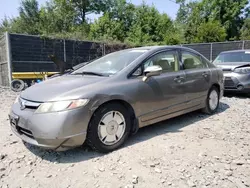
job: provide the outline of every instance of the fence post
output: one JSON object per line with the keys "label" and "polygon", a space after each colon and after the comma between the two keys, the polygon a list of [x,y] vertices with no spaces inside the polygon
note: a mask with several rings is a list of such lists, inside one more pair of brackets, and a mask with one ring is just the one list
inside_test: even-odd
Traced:
{"label": "fence post", "polygon": [[243,39],[242,43],[243,41],[242,46],[242,50],[246,49],[245,48],[245,41]]}
{"label": "fence post", "polygon": [[102,54],[103,56],[106,55],[105,47],[105,43],[103,43],[103,49]]}
{"label": "fence post", "polygon": [[8,69],[9,85],[11,85],[12,77],[12,60],[11,47],[10,36],[8,32],[5,33],[6,45],[7,59]]}
{"label": "fence post", "polygon": [[213,59],[213,43],[211,43],[210,48],[210,61],[214,60]]}
{"label": "fence post", "polygon": [[67,60],[66,57],[66,49],[65,38],[64,41],[64,60],[65,64]]}

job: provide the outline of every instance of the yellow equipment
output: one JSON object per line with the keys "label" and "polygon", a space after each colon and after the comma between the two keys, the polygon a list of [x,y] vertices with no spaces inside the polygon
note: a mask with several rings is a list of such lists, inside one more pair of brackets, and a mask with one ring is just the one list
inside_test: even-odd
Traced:
{"label": "yellow equipment", "polygon": [[59,72],[13,72],[12,74],[12,78],[13,80],[11,82],[11,89],[16,92],[19,92],[23,90],[27,87],[36,83],[37,81],[37,83],[47,79],[47,77],[58,73]]}
{"label": "yellow equipment", "polygon": [[12,74],[12,78],[15,79],[46,79],[46,76],[50,76],[51,75],[59,73],[57,72],[13,72]]}

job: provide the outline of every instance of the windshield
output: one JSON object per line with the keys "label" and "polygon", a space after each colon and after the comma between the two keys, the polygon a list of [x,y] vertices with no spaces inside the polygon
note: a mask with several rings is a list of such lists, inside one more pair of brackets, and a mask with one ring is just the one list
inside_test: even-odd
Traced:
{"label": "windshield", "polygon": [[250,62],[250,52],[233,52],[231,53],[223,53],[218,56],[214,61],[215,64],[217,64],[225,62]]}
{"label": "windshield", "polygon": [[107,75],[107,76],[115,74],[120,71],[126,67],[132,62],[148,50],[129,49],[131,50],[126,50],[112,53],[95,60],[89,64],[85,65],[84,67],[80,68],[73,72],[72,73],[72,74],[91,73],[96,73],[102,75]]}

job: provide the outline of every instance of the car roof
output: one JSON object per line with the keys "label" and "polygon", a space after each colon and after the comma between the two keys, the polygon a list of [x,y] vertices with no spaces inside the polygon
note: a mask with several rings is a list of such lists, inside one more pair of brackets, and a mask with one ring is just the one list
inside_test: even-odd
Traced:
{"label": "car roof", "polygon": [[244,52],[250,52],[250,50],[232,50],[228,51],[224,51],[220,53],[222,54],[229,53]]}
{"label": "car roof", "polygon": [[148,46],[140,47],[130,48],[122,50],[123,51],[138,50],[143,50],[154,51],[172,49],[181,49],[185,50],[198,54],[204,58],[206,59],[206,57],[199,52],[191,48],[185,47],[178,45],[164,45],[166,46],[162,45],[164,46]]}
{"label": "car roof", "polygon": [[177,49],[175,48],[182,49],[189,49],[191,48],[181,47],[183,46],[171,45],[166,45],[164,46],[146,46],[142,47],[130,48],[132,49],[136,49],[140,50],[138,49],[144,50],[142,49],[146,50],[159,49],[165,49],[169,48],[170,49],[174,48]]}

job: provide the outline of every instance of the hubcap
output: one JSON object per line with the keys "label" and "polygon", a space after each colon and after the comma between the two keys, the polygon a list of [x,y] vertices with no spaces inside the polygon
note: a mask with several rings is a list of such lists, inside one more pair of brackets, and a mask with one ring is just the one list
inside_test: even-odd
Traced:
{"label": "hubcap", "polygon": [[215,110],[218,104],[218,99],[219,101],[218,97],[219,99],[218,94],[214,89],[210,94],[209,99],[209,105],[211,110]]}
{"label": "hubcap", "polygon": [[125,120],[124,116],[119,112],[117,111],[110,111],[103,116],[99,123],[98,128],[98,134],[100,141],[106,145],[112,145],[117,143],[123,136],[125,132],[126,123]]}
{"label": "hubcap", "polygon": [[14,88],[19,89],[21,86],[22,85],[18,83],[14,83]]}

